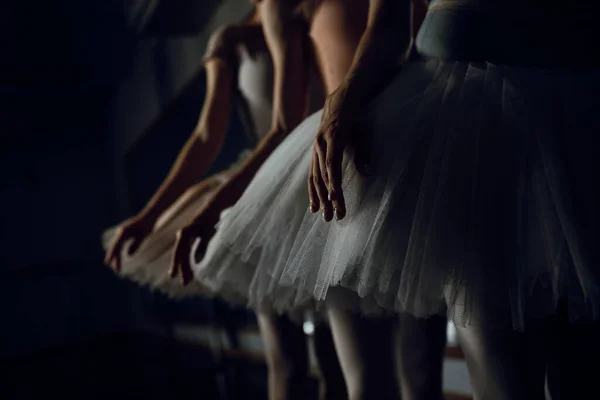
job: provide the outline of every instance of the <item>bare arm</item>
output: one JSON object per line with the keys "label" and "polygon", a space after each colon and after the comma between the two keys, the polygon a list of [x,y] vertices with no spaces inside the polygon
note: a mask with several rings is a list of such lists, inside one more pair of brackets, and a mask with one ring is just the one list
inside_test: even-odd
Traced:
{"label": "bare arm", "polygon": [[198,123],[190,137],[180,152],[171,170],[157,191],[140,214],[144,217],[155,220],[169,207],[191,186],[201,179],[219,154],[223,144],[229,120],[232,98],[233,72],[227,63],[218,58],[212,58],[205,61],[207,84],[205,100]]}
{"label": "bare arm", "polygon": [[221,186],[210,202],[223,208],[233,205],[241,195],[262,164],[283,140],[303,119],[306,101],[308,76],[307,57],[304,46],[305,34],[302,24],[294,15],[294,11],[299,1],[295,0],[263,0],[260,6],[263,28],[268,46],[274,63],[274,98],[272,126],[269,133],[264,137],[250,156],[235,173],[227,183]]}
{"label": "bare arm", "polygon": [[356,167],[362,174],[368,174],[369,145],[365,134],[353,130],[352,121],[355,116],[372,98],[378,92],[385,81],[397,67],[398,62],[406,59],[412,46],[412,17],[411,0],[371,0],[369,8],[367,27],[361,38],[349,71],[338,89],[328,96],[324,108],[321,124],[317,133],[313,150],[313,161],[310,167],[308,186],[311,212],[316,212],[321,208],[325,221],[331,221],[334,216],[339,220],[345,217],[346,209],[342,186],[342,162],[346,145],[352,145],[355,151],[354,156]]}
{"label": "bare arm", "polygon": [[[412,9],[410,0],[372,0],[370,6],[367,27],[360,42],[351,67],[342,86],[345,87],[347,100],[361,104],[368,102],[375,93],[378,86],[375,77],[384,77],[401,61],[408,55],[413,43],[412,26]],[[418,24],[422,23],[419,19]]]}

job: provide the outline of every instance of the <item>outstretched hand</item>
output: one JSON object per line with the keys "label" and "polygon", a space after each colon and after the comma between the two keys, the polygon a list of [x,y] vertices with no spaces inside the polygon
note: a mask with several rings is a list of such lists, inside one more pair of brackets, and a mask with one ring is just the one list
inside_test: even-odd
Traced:
{"label": "outstretched hand", "polygon": [[354,161],[358,171],[364,175],[368,175],[368,163],[369,147],[364,133],[356,129],[356,117],[359,113],[358,104],[347,100],[347,93],[344,88],[340,88],[328,96],[324,108],[320,126],[316,136],[313,148],[313,156],[310,168],[308,184],[310,203],[310,209],[314,214],[321,208],[324,220],[328,222],[332,220],[334,215],[338,221],[346,216],[346,206],[342,188],[342,167],[343,157],[346,146],[354,147]]}
{"label": "outstretched hand", "polygon": [[200,213],[191,224],[187,225],[178,231],[171,264],[169,271],[171,278],[180,277],[181,283],[185,286],[193,280],[194,276],[190,263],[194,244],[199,238],[200,244],[195,250],[193,256],[198,261],[204,257],[208,244],[216,232],[215,226],[219,220],[221,208],[208,204]]}

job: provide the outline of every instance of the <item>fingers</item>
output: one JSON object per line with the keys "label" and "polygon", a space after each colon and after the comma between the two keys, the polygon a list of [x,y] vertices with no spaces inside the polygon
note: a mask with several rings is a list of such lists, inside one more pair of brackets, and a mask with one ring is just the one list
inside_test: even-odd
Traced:
{"label": "fingers", "polygon": [[199,237],[201,238],[198,238],[198,244],[194,249],[194,253],[193,255],[195,262],[199,262],[203,259],[207,249],[209,241],[203,237]]}
{"label": "fingers", "polygon": [[191,282],[194,278],[194,275],[190,265],[190,260],[189,253],[193,252],[192,256],[195,262],[199,262],[203,259],[205,254],[207,250],[208,245],[212,237],[216,231],[213,229],[212,231],[204,234],[197,238],[197,246],[193,247],[188,254],[188,256],[180,265],[181,281],[184,286]]}
{"label": "fingers", "polygon": [[173,251],[171,264],[169,270],[169,276],[174,279],[177,275],[179,270],[179,266],[181,259],[181,255],[183,251],[184,244],[183,246],[184,240],[184,234],[181,230],[177,233],[177,237]]}
{"label": "fingers", "polygon": [[186,286],[192,281],[194,277],[190,264],[189,259],[189,254],[188,257],[182,260],[182,261],[179,265],[179,272],[181,284],[184,286]]}
{"label": "fingers", "polygon": [[313,162],[311,161],[309,169],[308,183],[309,203],[309,208],[312,213],[316,213],[319,209],[320,201],[318,197],[316,188],[315,183],[315,176],[314,178],[315,171],[313,167]]}
{"label": "fingers", "polygon": [[326,172],[328,179],[329,199],[332,204],[336,219],[339,220],[343,219],[346,213],[346,210],[344,198],[342,190],[342,166],[344,147],[337,145],[332,141],[328,141],[325,157]]}
{"label": "fingers", "polygon": [[327,149],[330,145],[330,141],[326,140],[323,134],[319,134],[316,140],[315,151],[318,161],[317,165],[319,173],[326,187],[328,187],[329,182],[326,163],[326,159]]}
{"label": "fingers", "polygon": [[117,237],[109,251],[108,251],[104,261],[106,265],[112,267],[115,272],[120,272],[121,268],[121,254],[123,243],[123,238],[121,232]]}
{"label": "fingers", "polygon": [[318,144],[315,145],[315,150],[313,154],[313,182],[319,202],[320,209],[322,210],[324,220],[328,222],[332,220],[333,216],[333,209],[331,204],[328,199],[328,193],[327,188],[323,179],[322,173],[319,164],[317,152],[316,148]]}
{"label": "fingers", "polygon": [[127,248],[127,255],[131,256],[137,251],[145,239],[145,235],[140,234],[128,227],[120,228],[119,229],[111,247],[107,253],[104,260],[105,264],[110,266],[117,272],[121,272],[121,265],[124,245],[131,239],[133,239]]}
{"label": "fingers", "polygon": [[194,275],[190,263],[190,257],[192,250],[192,245],[194,240],[199,239],[199,244],[194,250],[194,260],[200,260],[203,258],[209,243],[216,230],[214,228],[209,231],[198,235],[197,233],[192,235],[189,233],[183,230],[178,233],[178,236],[169,273],[170,277],[173,278],[179,277],[183,286],[185,286],[194,280]]}
{"label": "fingers", "polygon": [[110,265],[111,261],[114,256],[116,248],[118,245],[120,240],[120,234],[118,233],[115,238],[110,245],[107,251],[104,260],[105,265]]}

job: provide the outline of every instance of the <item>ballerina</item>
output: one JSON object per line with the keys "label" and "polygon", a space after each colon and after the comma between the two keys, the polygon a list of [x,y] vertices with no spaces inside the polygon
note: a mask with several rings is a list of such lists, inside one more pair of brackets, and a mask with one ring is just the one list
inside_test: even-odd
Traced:
{"label": "ballerina", "polygon": [[[178,230],[188,222],[219,187],[235,173],[248,151],[241,153],[239,161],[228,169],[200,181],[218,155],[224,143],[230,112],[234,105],[239,109],[248,139],[255,144],[270,131],[273,124],[273,62],[264,36],[260,5],[256,4],[253,14],[240,24],[222,28],[211,36],[203,61],[207,79],[206,99],[197,125],[192,135],[183,148],[169,175],[143,210],[133,217],[104,233],[103,242],[107,251],[106,260],[119,274],[174,298],[210,295],[210,291],[198,284],[184,286],[169,278],[168,269]],[[269,367],[269,386],[270,398],[295,398],[301,395],[308,372],[308,358],[306,337],[299,323],[288,316],[258,315],[258,323],[265,346],[267,363]],[[295,71],[300,82],[310,88],[305,96],[296,98],[290,105],[298,119],[321,106],[323,102],[322,85],[307,41],[299,37]],[[315,335],[317,360],[322,374],[321,397],[325,399],[345,399],[345,390],[337,359],[330,357],[332,344],[328,326],[317,320]],[[297,12],[306,12],[304,7]]]}
{"label": "ballerina", "polygon": [[[598,277],[598,197],[588,189],[598,170],[594,139],[600,122],[597,115],[600,75],[598,63],[580,56],[593,46],[598,35],[593,2],[583,1],[567,6],[533,1],[477,0],[440,0],[429,11],[416,43],[424,61],[404,62],[400,71],[388,80],[398,58],[408,49],[409,0],[372,0],[368,25],[349,71],[335,92],[330,92],[323,111],[306,119],[268,159],[237,203],[221,221],[202,262],[194,266],[197,278],[245,294],[256,307],[266,303],[282,311],[314,300],[326,302],[336,342],[347,337],[349,346],[363,352],[374,343],[356,340],[358,328],[346,322],[357,309],[364,313],[405,312],[418,317],[445,315],[456,324],[473,385],[475,399],[544,399],[544,363],[537,350],[544,337],[533,343],[527,335],[556,317],[573,337],[590,337],[600,318],[600,283]],[[349,393],[351,398],[367,398],[378,390],[367,379],[362,387]],[[586,340],[587,360],[600,356],[597,344]],[[589,390],[593,380],[575,379]],[[236,273],[252,278],[245,286]],[[582,389],[575,384],[569,388],[569,396]],[[572,363],[588,379],[593,374]],[[323,219],[311,214],[321,210]]]}
{"label": "ballerina", "polygon": [[[312,141],[321,113],[316,113],[305,121],[282,143],[289,155],[267,144],[258,147],[254,154],[256,162],[246,162],[235,178],[219,188],[220,193],[208,203],[191,224],[182,229],[173,262],[173,275],[180,275],[185,284],[193,279],[190,264],[194,264],[196,279],[226,298],[245,302],[261,312],[288,311],[322,299],[310,293],[278,286],[278,275],[295,251],[298,228],[307,217],[306,171],[300,166],[310,155],[305,149],[305,141]],[[394,399],[399,389],[388,379],[394,370],[390,335],[375,337],[374,332],[391,333],[389,325],[382,332],[381,325],[387,325],[383,319],[373,321],[340,314],[335,304],[329,304],[329,318],[333,328],[336,347],[351,398],[358,398],[367,386],[374,388],[376,395]],[[355,52],[361,41],[363,29],[358,22],[370,10],[368,1],[325,0],[318,3],[308,22],[328,94],[334,96],[355,59]],[[446,319],[442,317],[419,319],[401,312],[399,333],[400,386],[405,398],[442,399],[441,370],[445,340]],[[282,21],[286,21],[286,9],[294,7],[294,1],[266,1],[262,4],[271,6]],[[357,340],[380,341],[380,351],[362,352]],[[413,36],[409,20],[405,36],[404,58],[408,56]],[[252,182],[238,203],[223,215],[215,234],[215,225],[222,210],[235,203],[252,179]],[[415,2],[414,15],[423,15],[424,2]],[[306,263],[315,262],[314,268],[319,268],[320,260],[307,254]],[[391,78],[396,65],[383,73]],[[421,21],[415,20],[413,29],[417,31]],[[310,243],[321,248],[326,242]],[[355,249],[345,248],[340,251],[352,253]],[[274,40],[275,47],[286,40]],[[268,156],[267,166],[259,167]],[[246,241],[238,246],[233,243],[238,240]],[[304,159],[300,159],[300,152],[305,152]],[[198,262],[206,252],[206,258]]]}

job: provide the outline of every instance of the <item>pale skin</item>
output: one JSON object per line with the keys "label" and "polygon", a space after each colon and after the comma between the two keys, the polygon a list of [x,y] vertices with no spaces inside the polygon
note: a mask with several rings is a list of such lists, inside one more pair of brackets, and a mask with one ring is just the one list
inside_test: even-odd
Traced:
{"label": "pale skin", "polygon": [[[370,81],[361,81],[361,77],[388,71],[389,62],[395,62],[401,54],[409,49],[412,41],[410,3],[395,4],[374,0],[369,10],[369,2],[361,0],[325,0],[317,10],[312,21],[310,34],[313,40],[328,97],[320,133],[326,132],[325,126],[334,126],[341,105],[347,105],[348,114],[357,109],[360,101],[367,101],[366,87],[371,85]],[[397,372],[405,399],[441,399],[441,359],[445,342],[445,320],[433,324],[402,315],[399,322],[408,329],[400,329],[401,334],[394,341],[391,325],[384,330],[389,334],[389,343],[379,340],[380,347],[368,352],[380,327],[372,331],[370,323],[336,308],[329,308],[328,312],[336,348],[342,367],[350,399],[377,398],[392,398],[399,394],[394,378],[389,375],[396,367],[392,355],[395,341],[400,359],[419,365],[418,372],[406,364]],[[212,227],[216,222],[216,211],[233,204],[260,164],[266,159],[274,147],[289,131],[280,128],[293,126],[280,121],[289,121],[288,110],[280,107],[273,122],[277,129],[265,139],[254,155],[253,161],[248,162],[234,180],[235,184],[223,186],[220,196],[200,214],[195,223],[181,233],[182,252],[174,257],[174,275],[180,275],[185,283],[192,276],[186,261],[191,240],[199,236],[206,244],[212,235]],[[283,30],[290,24],[284,23],[296,1],[269,1],[275,21],[274,29],[265,29],[270,49],[274,55],[279,94],[274,97],[280,101],[296,98],[303,79],[293,75],[293,64],[285,62],[293,48],[294,29]],[[408,18],[402,30],[388,28],[386,24],[398,23],[391,17],[399,14]],[[323,190],[322,198],[326,200],[327,186],[319,181],[311,190],[311,199],[316,203],[318,190]],[[366,90],[363,94],[348,90],[351,76]],[[400,51],[389,54],[390,42]],[[436,335],[432,343],[422,341]],[[364,54],[375,59],[370,61],[364,59]],[[368,27],[365,33],[366,15],[368,15]],[[422,350],[414,351],[415,344]],[[386,354],[388,362],[382,362]]]}
{"label": "pale skin", "polygon": [[[377,86],[374,77],[384,76],[405,50],[401,44],[411,41],[406,39],[409,23],[407,8],[408,0],[372,0],[369,16],[369,27],[355,47],[356,55],[351,63],[350,73],[334,67],[342,65],[350,53],[345,51],[355,42],[356,30],[342,36],[323,25],[321,39],[330,38],[329,51],[316,42],[317,51],[330,96],[326,105],[322,124],[316,139],[309,183],[310,207],[315,211],[322,210],[325,220],[344,219],[346,212],[344,198],[341,186],[341,163],[343,151],[347,145],[362,149],[368,141],[368,136],[359,136],[349,130],[353,116],[372,95],[370,87]],[[543,398],[543,382],[538,373],[540,365],[532,366],[527,353],[527,342],[524,336],[511,331],[464,327],[458,329],[473,385],[475,399],[530,399]],[[329,313],[336,344],[348,385],[351,399],[390,398],[379,396],[383,389],[373,377],[377,377],[379,372],[392,367],[383,363],[368,364],[363,351],[373,343],[359,334],[361,322],[351,315],[340,310],[330,308]],[[332,1],[324,1],[330,5],[331,15],[344,21],[344,11],[348,11],[352,2]],[[403,385],[403,399],[434,399],[439,393],[406,393]],[[359,170],[367,174],[368,158],[365,153],[358,152],[356,161]],[[313,25],[313,37],[320,31]],[[532,379],[527,379],[526,373],[532,373]],[[400,343],[412,343],[404,338]],[[342,62],[333,59],[339,55]],[[320,15],[325,19],[326,13]]]}
{"label": "pale skin", "polygon": [[303,119],[307,95],[308,71],[305,67],[307,60],[303,45],[304,31],[295,11],[301,1],[262,0],[259,5],[264,35],[274,63],[274,97],[272,129],[261,141],[252,153],[226,183],[220,187],[191,223],[179,232],[170,271],[172,278],[179,276],[184,286],[194,278],[189,263],[189,256],[194,240],[201,239],[196,254],[203,255],[210,240],[214,233],[214,228],[222,211],[235,204],[261,165],[282,141]]}
{"label": "pale skin", "polygon": [[[322,36],[330,35],[328,41],[319,36],[315,43],[323,68],[331,73],[324,73],[329,96],[326,102],[320,128],[315,139],[314,154],[308,184],[311,211],[315,212],[321,209],[325,220],[330,222],[334,215],[339,219],[345,217],[345,207],[341,185],[341,161],[345,145],[355,146],[355,150],[367,149],[368,138],[351,135],[348,129],[352,124],[352,118],[371,97],[378,86],[372,77],[389,75],[403,55],[407,55],[412,44],[412,40],[422,21],[427,4],[420,1],[411,2],[393,1],[372,1],[368,10],[367,28],[361,33],[349,23],[339,22],[340,27],[346,25],[350,31],[330,30],[323,24]],[[408,315],[399,315],[399,330],[389,321],[368,321],[341,309],[330,306],[328,312],[337,351],[345,378],[350,399],[390,398],[442,400],[442,363],[445,345],[445,318],[428,320],[417,319]],[[331,19],[344,19],[345,12],[356,5],[346,1],[338,1],[331,5]],[[365,152],[355,151],[355,161],[360,172],[368,175],[368,158]],[[341,55],[332,50],[337,49],[348,49],[346,54]],[[394,380],[389,371],[396,371]],[[345,63],[338,63],[341,58]]]}
{"label": "pale skin", "polygon": [[[127,250],[132,255],[150,235],[162,219],[167,219],[181,207],[203,194],[214,193],[223,180],[217,176],[207,178],[196,184],[203,176],[219,154],[224,143],[232,105],[234,86],[234,71],[220,58],[210,58],[204,64],[206,79],[206,98],[196,127],[180,152],[170,172],[157,191],[141,212],[128,220],[119,227],[115,241],[107,253],[105,261],[117,271],[121,270],[121,256],[126,242],[132,239],[132,244]],[[299,398],[306,383],[308,367],[306,340],[301,326],[292,323],[287,317],[258,313],[258,323],[265,346],[266,359],[269,369],[269,396],[270,400]],[[258,148],[269,148],[276,145],[282,133],[291,130],[300,119],[305,107],[300,95],[292,102],[282,98],[280,93],[274,104],[284,105],[274,111],[273,130]],[[336,360],[323,360],[318,350],[317,355],[324,377],[321,383],[321,399],[345,399],[345,388],[343,382],[336,377],[342,375]],[[306,63],[301,52],[299,56],[289,59],[275,58],[276,66],[288,65],[293,62],[292,72],[303,76]],[[244,25],[260,26],[263,15],[270,21],[274,18],[272,7],[266,12],[261,12],[262,4]],[[317,339],[325,351],[331,344],[327,345],[328,328],[319,323],[315,328],[322,339]],[[276,74],[277,88],[289,88],[289,80]],[[281,29],[282,20],[271,24],[271,30]],[[227,170],[218,175],[233,176],[234,170]],[[292,47],[297,51],[299,37],[295,38]],[[290,44],[277,42],[275,46],[286,48]],[[291,93],[299,93],[300,89],[293,87]],[[300,81],[303,91],[305,85]]]}
{"label": "pale skin", "polygon": [[329,95],[326,102],[320,128],[316,136],[308,185],[311,211],[315,212],[321,209],[325,220],[330,222],[334,215],[339,220],[343,219],[346,213],[345,203],[341,185],[342,172],[341,167],[344,150],[348,144],[355,148],[355,161],[358,170],[367,176],[368,156],[365,151],[368,140],[367,135],[355,134],[350,129],[362,104],[366,104],[375,93],[373,89],[378,87],[373,77],[389,75],[403,54],[407,54],[412,44],[413,34],[411,28],[412,13],[410,1],[387,1],[377,0],[370,3],[367,28],[361,38],[351,64],[344,75],[338,77],[337,89]]}
{"label": "pale skin", "polygon": [[151,233],[158,218],[186,191],[202,191],[215,188],[215,178],[209,178],[195,185],[204,175],[219,153],[223,145],[228,123],[232,100],[232,89],[233,78],[231,70],[220,60],[213,59],[206,62],[204,68],[206,72],[206,98],[197,124],[192,134],[180,152],[170,172],[159,188],[141,212],[127,221],[120,227],[115,241],[106,255],[105,262],[111,265],[118,273],[121,268],[121,257],[123,246],[128,240],[134,239],[128,251],[133,254],[139,247],[143,240]]}
{"label": "pale skin", "polygon": [[[355,160],[358,170],[367,174],[368,157],[360,151],[368,141],[368,134],[352,132],[353,119],[360,111],[360,107],[373,97],[372,87],[378,87],[374,77],[384,76],[406,49],[398,43],[409,44],[408,32],[410,27],[409,0],[378,0],[371,2],[368,26],[362,38],[351,67],[336,91],[327,99],[321,124],[315,142],[309,182],[310,208],[315,212],[321,210],[326,221],[343,219],[346,215],[344,195],[341,185],[343,152],[346,146],[352,146],[359,150]],[[527,332],[521,333],[508,329],[495,329],[483,327],[457,327],[462,348],[465,354],[475,400],[493,400],[544,399],[544,357],[548,350],[544,338],[548,333],[549,321],[532,321]],[[329,308],[329,313],[333,333],[341,363],[348,383],[350,399],[392,398],[382,382],[377,379],[379,375],[393,366],[384,362],[368,365],[366,354],[373,343],[361,331],[360,321],[354,316],[342,310]],[[402,399],[441,399],[440,392],[427,392],[428,385],[421,385],[421,389],[410,392],[402,382]],[[400,328],[399,345],[414,345],[419,338]],[[590,354],[597,354],[596,338],[586,344]],[[571,396],[576,386],[572,386],[565,392]],[[420,325],[420,320],[413,318],[411,323]],[[414,368],[420,364],[419,360],[412,360]],[[598,329],[597,324],[591,329]],[[429,348],[424,345],[421,350]]]}

